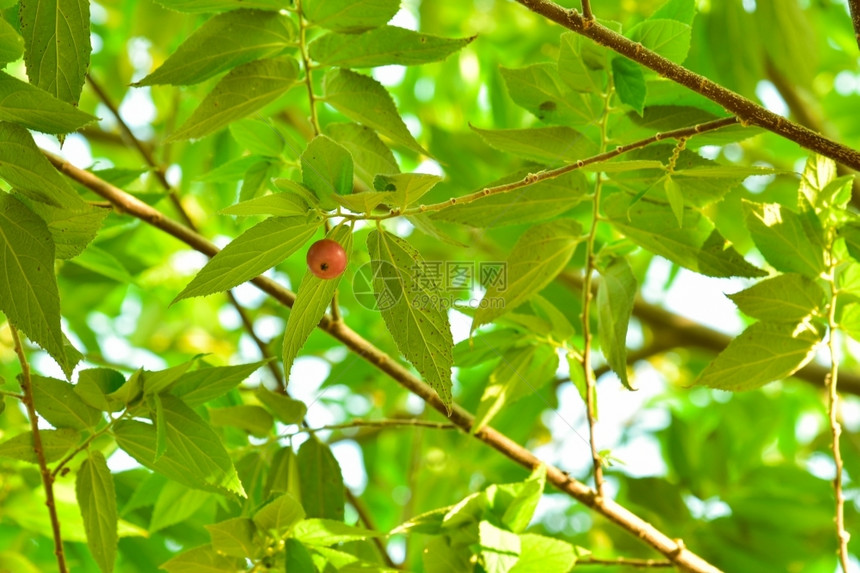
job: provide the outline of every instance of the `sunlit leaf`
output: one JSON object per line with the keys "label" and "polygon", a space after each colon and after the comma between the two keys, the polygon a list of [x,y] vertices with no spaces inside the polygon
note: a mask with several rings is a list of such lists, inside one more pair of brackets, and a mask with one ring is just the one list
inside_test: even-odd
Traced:
{"label": "sunlit leaf", "polygon": [[598,333],[601,349],[609,365],[628,389],[632,389],[627,373],[627,349],[626,342],[629,323],[632,313],[638,285],[628,262],[624,259],[616,259],[606,269],[601,271],[601,278],[596,299],[598,315]]}
{"label": "sunlit leaf", "polygon": [[99,450],[90,451],[77,473],[75,488],[76,495],[83,519],[90,552],[103,573],[113,572],[116,558],[118,537],[117,532],[117,501],[113,478],[103,454]]}

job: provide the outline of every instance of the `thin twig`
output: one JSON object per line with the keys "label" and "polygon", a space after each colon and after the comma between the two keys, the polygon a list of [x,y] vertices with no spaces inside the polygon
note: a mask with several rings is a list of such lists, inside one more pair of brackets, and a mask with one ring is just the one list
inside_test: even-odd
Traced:
{"label": "thin twig", "polygon": [[774,113],[744,97],[667,59],[595,21],[588,21],[576,10],[568,9],[548,0],[515,0],[532,11],[655,71],[659,74],[712,100],[740,119],[743,124],[759,126],[809,149],[854,169],[860,171],[860,152],[830,139]]}
{"label": "thin twig", "polygon": [[849,8],[852,20],[853,28],[855,32],[855,37],[857,41],[858,47],[860,49],[860,0],[848,0]]}
{"label": "thin twig", "polygon": [[[361,521],[366,529],[377,530],[370,514],[362,501],[356,496],[352,492],[347,486],[345,488],[347,499],[356,511]],[[392,559],[385,547],[383,541],[378,537],[373,537],[372,540],[388,568],[397,569],[402,569]]]}
{"label": "thin twig", "polygon": [[[474,416],[455,403],[449,416],[447,406],[430,386],[419,379],[396,360],[351,329],[342,321],[334,322],[329,315],[324,315],[318,326],[359,356],[426,402],[431,407],[446,416],[465,433],[485,443],[524,468],[532,470],[541,465],[547,466],[547,481],[564,493],[576,499],[660,552],[678,566],[695,573],[720,573],[719,569],[708,562],[624,507],[611,500],[598,497],[593,489],[573,478],[555,466],[547,465],[528,450],[489,425],[473,433]],[[76,167],[67,161],[43,150],[45,155],[59,171],[114,204],[117,208],[165,232],[211,258],[220,251],[215,245],[197,233],[168,218],[152,207],[92,174]],[[271,279],[260,276],[249,281],[286,307],[292,307],[296,295]]]}
{"label": "thin twig", "polygon": [[582,11],[583,15],[583,18],[590,26],[590,22],[594,20],[594,18],[590,4],[590,0],[581,0]]}
{"label": "thin twig", "polygon": [[306,45],[306,27],[303,13],[301,0],[297,0],[297,7],[299,27],[299,45],[301,58],[305,73],[305,82],[309,100],[310,118],[310,122],[313,128],[315,136],[320,134],[321,131],[316,110],[316,98],[313,89],[313,85],[310,60]]}
{"label": "thin twig", "polygon": [[357,419],[346,423],[323,426],[315,428],[301,428],[297,431],[284,434],[278,436],[279,439],[286,438],[305,433],[314,433],[324,431],[328,431],[343,430],[364,427],[390,428],[395,427],[418,427],[442,430],[453,430],[458,429],[456,425],[440,422],[434,422],[418,419],[406,418],[408,419],[398,419],[369,420],[363,420]]}
{"label": "thin twig", "polygon": [[31,428],[33,439],[33,448],[37,458],[46,498],[45,504],[48,508],[54,541],[54,550],[57,560],[59,573],[68,573],[62,541],[60,522],[57,513],[53,488],[54,480],[47,465],[38,424],[38,418],[34,402],[30,368],[16,327],[10,324],[10,331],[14,344],[14,348],[22,370],[20,381],[23,393],[23,402],[26,408]]}
{"label": "thin twig", "polygon": [[18,399],[18,400],[22,400],[24,399],[24,395],[19,393],[9,391],[1,390],[0,391],[0,396],[6,396]]}
{"label": "thin twig", "polygon": [[577,566],[595,565],[604,566],[622,566],[640,568],[671,568],[675,566],[671,561],[648,559],[620,558],[610,559],[602,559],[589,557],[587,558],[579,558],[576,562]]}

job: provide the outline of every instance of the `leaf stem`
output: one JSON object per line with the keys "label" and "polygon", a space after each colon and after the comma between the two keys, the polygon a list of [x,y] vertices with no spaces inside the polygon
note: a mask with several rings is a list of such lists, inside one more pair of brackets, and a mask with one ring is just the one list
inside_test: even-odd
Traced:
{"label": "leaf stem", "polygon": [[316,109],[316,97],[313,90],[312,71],[312,67],[307,49],[306,36],[307,23],[305,21],[302,9],[302,0],[296,0],[296,11],[298,12],[299,30],[299,49],[305,73],[305,82],[308,95],[310,114],[310,121],[314,131],[314,135],[319,135],[321,131]]}
{"label": "leaf stem", "polygon": [[6,396],[18,399],[19,400],[24,400],[25,396],[22,394],[14,392],[2,390],[0,390],[0,396]]}
{"label": "leaf stem", "polygon": [[18,331],[10,322],[10,331],[14,344],[14,348],[22,370],[20,382],[23,393],[23,402],[27,411],[33,437],[33,446],[37,459],[46,496],[45,504],[48,508],[53,535],[55,553],[60,573],[68,573],[62,541],[60,525],[55,502],[53,487],[54,479],[47,465],[38,424],[38,417],[34,403],[30,367],[23,348]]}
{"label": "leaf stem", "polygon": [[594,18],[591,7],[590,0],[581,0],[582,11],[583,19],[588,23],[594,21]]}

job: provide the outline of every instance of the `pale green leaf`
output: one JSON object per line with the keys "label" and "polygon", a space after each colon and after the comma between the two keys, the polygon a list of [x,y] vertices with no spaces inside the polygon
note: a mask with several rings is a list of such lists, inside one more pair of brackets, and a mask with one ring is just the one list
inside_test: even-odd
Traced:
{"label": "pale green leaf", "polygon": [[485,331],[477,333],[472,336],[461,341],[454,346],[453,351],[454,363],[461,368],[470,368],[489,361],[499,359],[501,354],[523,340],[523,332],[510,328],[501,328],[493,330]]}
{"label": "pale green leaf", "polygon": [[816,154],[808,156],[800,183],[800,193],[804,195],[808,203],[815,206],[820,206],[819,196],[829,183],[835,179],[837,174],[835,160]]}
{"label": "pale green leaf", "polygon": [[143,389],[146,394],[157,394],[169,389],[196,361],[196,358],[172,367],[163,370],[153,371],[141,370],[139,376]]}
{"label": "pale green leaf", "polygon": [[308,516],[336,520],[343,520],[344,514],[344,484],[341,470],[328,445],[321,442],[315,437],[311,437],[301,445],[298,452],[297,461],[301,493],[301,504]]}
{"label": "pale green leaf", "polygon": [[355,213],[364,213],[369,214],[379,207],[390,207],[396,205],[395,194],[391,192],[366,191],[345,195],[333,195],[332,197],[337,204]]}
{"label": "pale green leaf", "polygon": [[351,193],[353,185],[353,161],[351,155],[344,147],[325,135],[319,135],[312,140],[301,156],[302,180],[304,185],[315,193],[324,209],[334,208],[333,195],[345,195]]}
{"label": "pale green leaf", "polygon": [[157,3],[162,5],[166,8],[180,12],[195,13],[222,12],[221,11],[235,10],[240,8],[251,9],[270,10],[275,11],[287,9],[292,5],[291,0],[173,0],[156,0]]}
{"label": "pale green leaf", "polygon": [[351,526],[341,522],[328,519],[306,519],[296,524],[292,532],[292,537],[307,545],[330,546],[334,544],[385,536],[384,533],[359,527]]}
{"label": "pale green leaf", "polygon": [[219,554],[244,558],[254,558],[259,550],[255,542],[256,526],[251,519],[243,517],[237,517],[217,523],[205,526],[211,536],[213,549]]}
{"label": "pale green leaf", "polygon": [[255,437],[262,438],[266,437],[273,428],[274,420],[271,414],[261,406],[245,404],[215,408],[209,408],[209,420],[212,425],[218,427],[228,426],[246,431]]}
{"label": "pale green leaf", "polygon": [[[311,272],[307,271],[297,292],[296,299],[290,311],[285,331],[282,352],[284,369],[288,377],[295,359],[307,339],[319,323],[331,302],[343,275],[337,277],[333,279],[321,279]],[[353,240],[351,227],[347,225],[341,225],[331,230],[326,237],[339,243],[344,248],[348,261],[352,252],[352,244]]]}
{"label": "pale green leaf", "polygon": [[272,217],[247,230],[214,256],[175,299],[174,302],[190,297],[203,296],[230,289],[259,275],[281,262],[300,248],[313,236],[320,224],[319,219],[300,216],[295,217]]}
{"label": "pale green leaf", "polygon": [[235,387],[268,361],[261,361],[253,363],[222,367],[211,367],[203,368],[184,374],[178,378],[170,389],[170,393],[180,398],[191,407],[196,407],[225,394]]}
{"label": "pale green leaf", "polygon": [[547,286],[565,267],[581,238],[581,226],[573,220],[564,219],[533,226],[522,235],[507,258],[504,280],[496,280],[486,286],[487,290],[483,300],[489,304],[481,304],[475,314],[471,328],[471,332],[481,325],[491,322],[506,312],[511,311]]}
{"label": "pale green leaf", "polygon": [[546,485],[546,466],[541,464],[535,468],[530,476],[522,482],[508,484],[492,485],[486,490],[490,508],[497,513],[501,513],[501,521],[511,532],[520,533],[527,528],[533,517]]}
{"label": "pale green leaf", "polygon": [[396,161],[391,151],[381,140],[374,130],[362,125],[354,123],[330,123],[324,127],[324,132],[347,149],[353,157],[355,176],[368,189],[372,189],[374,177],[378,174],[394,174],[400,171]]}
{"label": "pale green leaf", "polygon": [[414,213],[407,216],[406,219],[420,232],[435,240],[457,247],[464,248],[466,244],[452,237],[445,231],[432,219],[426,214],[418,213]]}
{"label": "pale green leaf", "polygon": [[298,63],[292,58],[285,57],[250,62],[233,69],[224,77],[218,83],[195,110],[186,122],[173,133],[168,140],[197,139],[210,134],[238,119],[245,117],[257,111],[274,101],[289,89],[295,82],[299,73]]}
{"label": "pale green leaf", "polygon": [[73,264],[79,266],[102,276],[123,284],[132,284],[134,280],[122,263],[118,258],[109,252],[91,244],[70,262]]}
{"label": "pale green leaf", "polygon": [[400,7],[400,0],[305,0],[302,4],[303,14],[310,21],[324,28],[339,31],[353,32],[376,27],[386,24],[393,17]]}
{"label": "pale green leaf", "polygon": [[501,67],[500,71],[509,93],[514,102],[547,123],[558,124],[589,125],[599,113],[597,98],[592,94],[571,91],[560,78],[556,65],[549,63],[539,63],[524,68],[514,69]]}
{"label": "pale green leaf", "polygon": [[351,68],[360,68],[390,65],[415,65],[442,60],[470,43],[475,37],[458,39],[446,38],[425,34],[394,26],[384,26],[359,34],[329,33],[317,39],[308,46],[309,56],[321,65]]}
{"label": "pale green leaf", "polygon": [[797,213],[777,203],[757,203],[744,201],[747,226],[754,242],[761,253],[772,266],[781,272],[796,272],[815,279],[825,269],[824,254],[824,237],[815,214],[811,212]]}
{"label": "pale green leaf", "polygon": [[633,41],[641,43],[644,47],[676,63],[681,63],[685,60],[690,47],[692,30],[690,25],[675,20],[665,19],[649,19],[633,27],[627,36]]}
{"label": "pale green leaf", "polygon": [[234,557],[220,555],[209,545],[204,545],[184,552],[164,563],[159,567],[170,573],[234,573],[244,567],[244,560]]}
{"label": "pale green leaf", "polygon": [[638,114],[643,115],[646,93],[646,84],[644,74],[640,65],[621,56],[617,56],[612,59],[612,72],[615,90],[621,102],[631,106]]}
{"label": "pale green leaf", "polygon": [[[271,157],[278,157],[283,153],[286,142],[285,136],[273,122],[254,118],[249,118],[234,122],[230,125],[229,130],[234,139],[245,149],[254,154]],[[268,60],[273,63],[281,60]]]}
{"label": "pale green leaf", "polygon": [[56,428],[93,429],[103,418],[102,412],[86,404],[74,391],[74,386],[67,382],[51,378],[33,375],[32,380],[34,405],[38,413]]}
{"label": "pale green leaf", "polygon": [[302,421],[307,411],[307,407],[304,402],[273,392],[261,387],[255,394],[257,398],[268,410],[272,412],[279,421],[284,424],[300,424]]}
{"label": "pale green leaf", "polygon": [[852,338],[856,340],[860,340],[860,303],[848,303],[842,310],[841,316],[839,318],[839,327]]}
{"label": "pale green leaf", "polygon": [[24,40],[15,29],[6,20],[0,19],[0,66],[3,66],[20,58],[24,52]]}
{"label": "pale green leaf", "polygon": [[479,556],[486,573],[508,573],[517,562],[521,552],[521,545],[519,536],[513,533],[500,528],[487,521],[481,521],[478,526],[479,536]]}
{"label": "pale green leaf", "polygon": [[447,313],[441,306],[412,304],[416,300],[431,300],[436,291],[419,277],[423,259],[406,241],[387,232],[372,231],[367,238],[373,273],[373,288],[377,303],[387,327],[400,351],[415,367],[425,380],[437,393],[446,407],[450,409],[452,402],[451,370],[453,362],[452,350],[453,342]]}
{"label": "pale green leaf", "polygon": [[742,312],[753,318],[774,322],[799,322],[822,307],[825,302],[825,294],[821,287],[812,280],[800,274],[788,273],[764,280],[747,289],[728,296]]}
{"label": "pale green leaf", "polygon": [[[80,431],[68,428],[56,430],[39,430],[45,462],[51,463],[60,459],[79,443]],[[33,441],[33,433],[29,431],[17,435],[5,441],[0,444],[0,457],[7,457],[34,464],[39,463]]]}
{"label": "pale green leaf", "polygon": [[112,475],[103,454],[97,450],[91,450],[77,473],[75,488],[77,500],[83,518],[87,541],[90,552],[102,572],[109,573],[113,571],[116,558],[118,538],[117,529],[118,520],[117,511],[117,500]]}
{"label": "pale green leaf", "polygon": [[678,21],[688,25],[692,25],[696,12],[696,0],[668,0],[652,14],[650,19],[656,20],[659,19],[668,19]]}
{"label": "pale green leaf", "polygon": [[433,536],[428,540],[422,555],[425,573],[450,573],[454,571],[469,571],[474,569],[474,564],[472,560],[472,554],[468,547],[461,544],[452,544],[446,536]]}
{"label": "pale green leaf", "polygon": [[293,45],[296,34],[296,27],[291,18],[276,12],[251,10],[238,10],[213,16],[182,43],[176,51],[156,70],[134,85],[141,86],[158,84],[187,85],[196,84],[217,74],[255,60],[277,56]]}
{"label": "pale green leaf", "polygon": [[167,481],[158,488],[157,498],[152,511],[152,517],[150,522],[149,531],[153,533],[170,526],[181,523],[189,519],[205,504],[214,502],[212,493],[190,488],[172,481]]}
{"label": "pale green leaf", "polygon": [[223,209],[219,212],[226,215],[249,216],[268,215],[282,217],[298,216],[305,215],[309,212],[310,208],[299,195],[286,192],[280,192],[244,201]]}
{"label": "pale green leaf", "polygon": [[551,325],[554,338],[561,340],[565,340],[571,337],[575,334],[576,330],[566,315],[550,301],[540,295],[535,295],[530,298],[530,303],[535,315],[545,320]]}
{"label": "pale green leaf", "polygon": [[597,299],[598,321],[598,334],[601,349],[609,365],[628,389],[633,389],[627,375],[627,353],[626,338],[638,285],[629,263],[624,259],[615,259],[601,274],[602,279],[598,287]]}
{"label": "pale green leaf", "polygon": [[377,175],[373,182],[374,188],[379,191],[393,192],[395,206],[404,209],[413,204],[443,179],[437,175],[418,173],[403,173],[388,175]]}
{"label": "pale green leaf", "polygon": [[334,69],[327,72],[323,82],[324,100],[348,118],[374,129],[380,134],[403,146],[420,154],[430,155],[415,140],[401,118],[390,95],[381,84],[372,78],[346,69]]}
{"label": "pale green leaf", "polygon": [[259,529],[266,531],[274,531],[279,536],[305,517],[305,513],[299,501],[290,494],[284,494],[279,496],[256,512],[252,519]]}
{"label": "pale green leaf", "polygon": [[520,534],[521,550],[519,561],[510,569],[509,573],[568,573],[576,563],[576,552],[572,545],[563,540],[530,533]]}
{"label": "pale green leaf", "polygon": [[751,390],[773,381],[782,379],[791,375],[813,358],[816,347],[823,336],[808,324],[779,323],[759,322],[749,327],[730,343],[728,347],[699,375],[694,384],[732,391]]}
{"label": "pale green leaf", "polygon": [[[91,49],[90,34],[90,13],[88,0],[20,0],[19,16],[25,47],[24,57],[30,82],[61,100],[76,105],[80,96],[89,64]],[[33,102],[35,108],[39,106]]]}
{"label": "pale green leaf", "polygon": [[664,181],[664,190],[669,204],[680,228],[683,224],[684,218],[684,196],[680,186],[677,182],[671,175],[667,175]]}
{"label": "pale green leaf", "polygon": [[569,163],[586,158],[599,152],[598,145],[579,132],[571,128],[563,126],[555,126],[524,129],[509,129],[487,130],[481,129],[471,126],[472,130],[479,134],[489,145],[499,150],[517,155],[524,158],[542,163]]}
{"label": "pale green leaf", "polygon": [[105,412],[120,410],[119,405],[108,400],[107,395],[119,389],[125,381],[124,376],[118,371],[106,368],[90,368],[82,370],[78,373],[78,380],[74,387],[74,392],[88,405]]}
{"label": "pale green leaf", "polygon": [[78,209],[66,207],[59,207],[39,201],[35,201],[29,204],[30,208],[44,220],[47,224],[55,245],[55,256],[59,259],[71,259],[80,254],[95,237],[97,233],[101,228],[104,220],[111,211],[108,209],[88,206],[84,204]]}

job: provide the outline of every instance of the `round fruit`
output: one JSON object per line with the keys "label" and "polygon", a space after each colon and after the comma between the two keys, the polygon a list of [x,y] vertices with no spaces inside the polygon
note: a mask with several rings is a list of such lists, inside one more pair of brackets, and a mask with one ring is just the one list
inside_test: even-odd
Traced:
{"label": "round fruit", "polygon": [[339,243],[330,239],[323,239],[314,243],[307,252],[307,263],[310,270],[314,275],[322,279],[333,279],[341,275],[345,270],[347,263],[347,256],[345,251]]}

